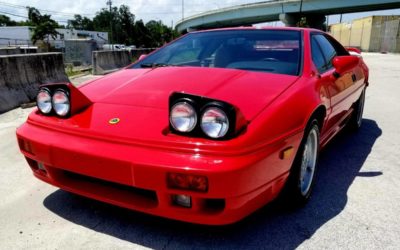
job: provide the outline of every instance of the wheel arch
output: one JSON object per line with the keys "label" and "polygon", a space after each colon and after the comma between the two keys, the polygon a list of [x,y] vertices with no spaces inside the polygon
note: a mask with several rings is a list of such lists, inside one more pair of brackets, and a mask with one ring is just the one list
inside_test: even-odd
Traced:
{"label": "wheel arch", "polygon": [[319,129],[321,131],[323,127],[325,120],[327,112],[327,110],[325,106],[321,104],[315,109],[314,110],[309,117],[308,121],[306,126],[310,126],[308,125],[315,119],[317,120]]}

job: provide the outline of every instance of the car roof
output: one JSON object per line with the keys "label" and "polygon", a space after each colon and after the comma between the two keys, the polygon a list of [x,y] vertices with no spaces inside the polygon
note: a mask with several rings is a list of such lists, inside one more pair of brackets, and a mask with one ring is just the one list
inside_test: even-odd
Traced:
{"label": "car roof", "polygon": [[316,29],[311,28],[291,27],[278,27],[266,26],[262,27],[244,26],[240,26],[242,27],[237,27],[221,28],[211,29],[201,30],[189,32],[190,33],[196,33],[209,32],[216,31],[235,30],[285,30],[300,31],[317,32],[324,33],[324,31]]}

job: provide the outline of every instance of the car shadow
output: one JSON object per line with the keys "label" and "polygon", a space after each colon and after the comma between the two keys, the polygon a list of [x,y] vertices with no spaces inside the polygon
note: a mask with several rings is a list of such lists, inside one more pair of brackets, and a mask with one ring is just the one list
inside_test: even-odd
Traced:
{"label": "car shadow", "polygon": [[218,249],[281,248],[293,249],[309,238],[322,226],[337,215],[347,206],[347,191],[355,179],[382,175],[382,172],[359,172],[377,139],[383,133],[374,120],[364,119],[362,128],[354,134],[343,130],[321,153],[318,177],[312,198],[308,204],[302,208],[294,210],[283,209],[279,202],[271,203],[240,222],[229,226],[211,227],[179,222],[135,212],[82,197],[59,190],[46,197],[43,203],[46,208],[65,219],[82,226],[129,242],[156,249],[196,249],[201,248]]}

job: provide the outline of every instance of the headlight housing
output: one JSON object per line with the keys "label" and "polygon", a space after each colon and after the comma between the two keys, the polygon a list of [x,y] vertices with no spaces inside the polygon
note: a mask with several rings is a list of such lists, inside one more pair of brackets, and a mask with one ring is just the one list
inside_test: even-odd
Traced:
{"label": "headlight housing", "polygon": [[228,140],[238,135],[244,130],[248,123],[238,108],[226,102],[205,97],[181,92],[176,92],[171,94],[169,101],[169,128],[172,133],[194,137],[201,137],[216,140]]}
{"label": "headlight housing", "polygon": [[80,112],[84,110],[89,107],[92,103],[82,92],[70,83],[52,83],[50,84],[45,84],[40,87],[36,98],[37,102],[37,106],[40,112],[45,115],[56,115],[62,118],[67,118]]}
{"label": "headlight housing", "polygon": [[70,102],[68,94],[65,90],[61,89],[57,89],[54,93],[52,97],[52,102],[53,108],[56,114],[63,117],[68,115],[70,110]]}
{"label": "headlight housing", "polygon": [[201,125],[200,125],[203,132],[208,136],[212,138],[220,138],[224,137],[227,133],[229,129],[229,119],[225,112],[221,109],[220,108],[211,106],[211,107],[206,108],[202,114],[201,121]]}
{"label": "headlight housing", "polygon": [[40,112],[44,114],[50,114],[50,113],[52,110],[52,99],[50,90],[46,88],[41,88],[38,93],[36,100],[37,102],[37,106]]}
{"label": "headlight housing", "polygon": [[178,131],[183,133],[187,132],[191,132],[195,127],[197,123],[197,114],[193,106],[189,103],[185,101],[180,101],[173,105],[173,106],[170,111],[170,123],[174,129]]}

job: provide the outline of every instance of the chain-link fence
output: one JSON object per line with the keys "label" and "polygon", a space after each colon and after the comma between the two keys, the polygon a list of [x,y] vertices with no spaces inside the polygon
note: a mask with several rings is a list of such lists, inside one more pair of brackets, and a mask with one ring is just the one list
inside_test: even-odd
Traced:
{"label": "chain-link fence", "polygon": [[5,47],[9,47],[26,46],[33,46],[32,42],[31,40],[17,39],[4,38],[0,37],[0,48]]}
{"label": "chain-link fence", "polygon": [[0,55],[6,55],[21,54],[34,53],[38,52],[38,48],[32,44],[33,43],[29,40],[18,39],[0,38]]}

